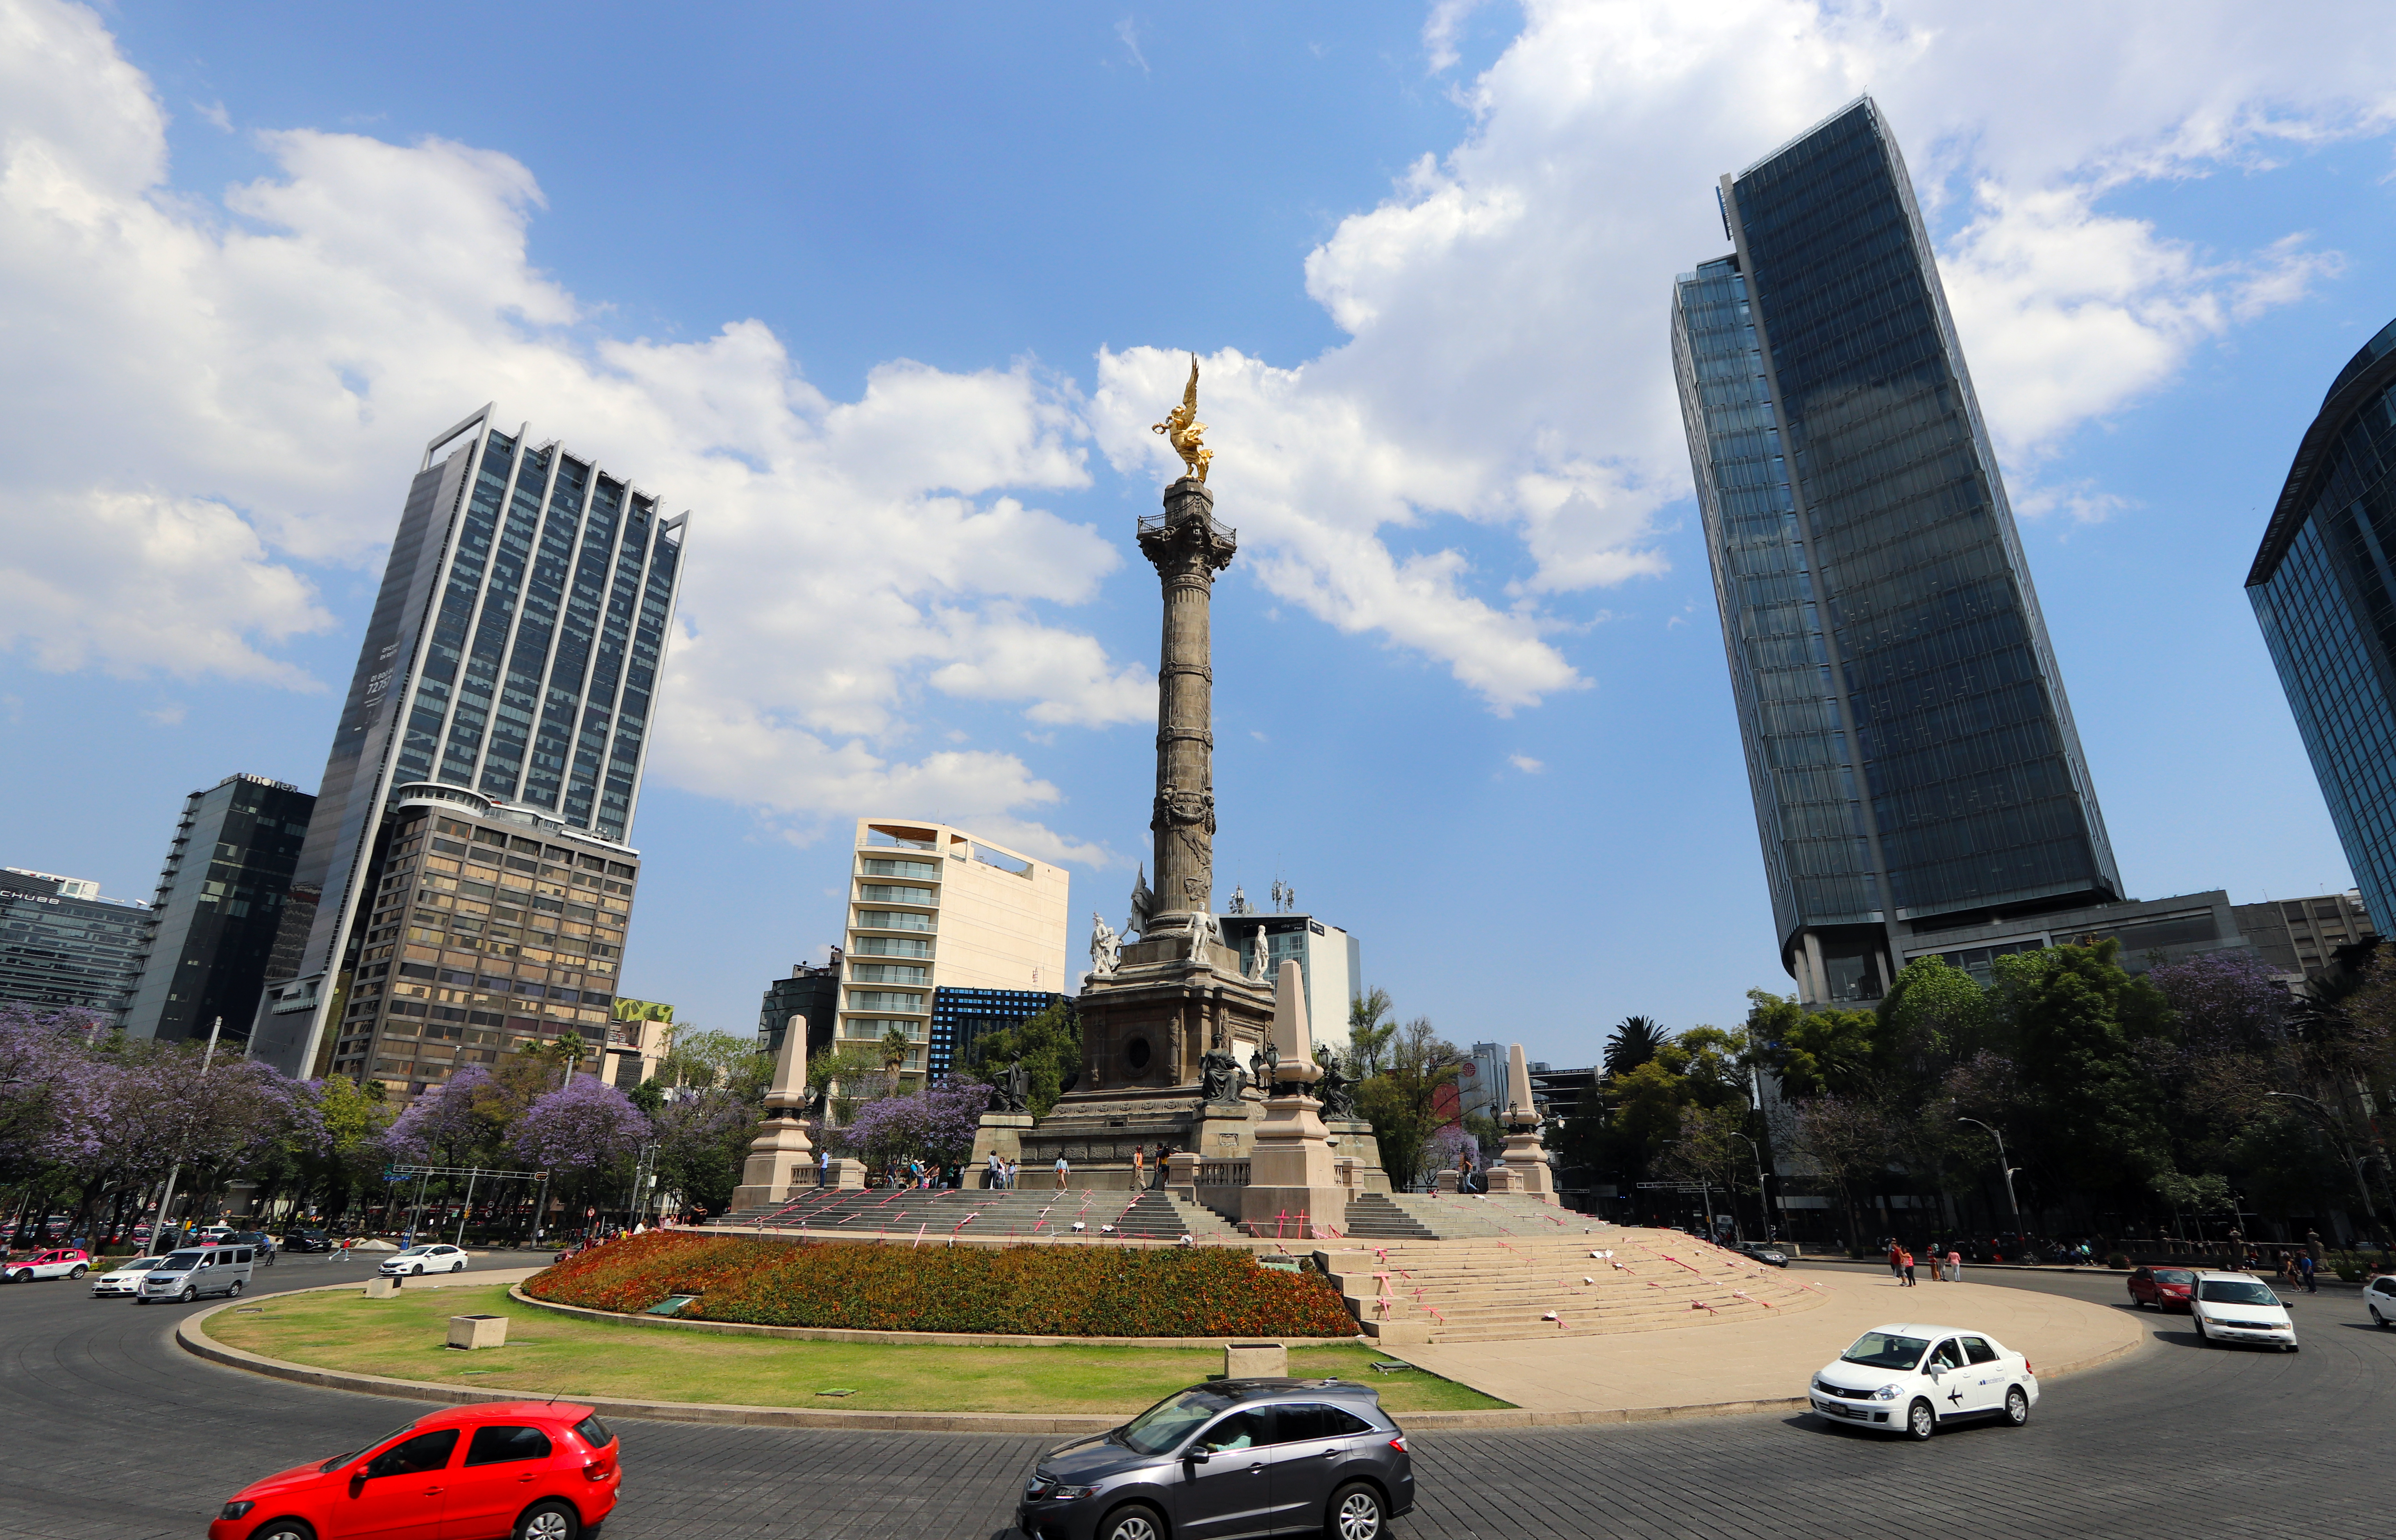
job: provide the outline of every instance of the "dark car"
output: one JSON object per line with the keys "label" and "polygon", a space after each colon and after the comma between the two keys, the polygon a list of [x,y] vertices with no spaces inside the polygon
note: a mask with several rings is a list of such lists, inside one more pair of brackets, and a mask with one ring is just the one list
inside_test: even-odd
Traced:
{"label": "dark car", "polygon": [[1414,1505],[1414,1479],[1404,1432],[1381,1409],[1371,1387],[1347,1381],[1268,1378],[1210,1381],[1171,1396],[1118,1428],[1052,1450],[1039,1460],[1018,1502],[1017,1525],[1027,1540],[1225,1540],[1271,1533],[1325,1532],[1336,1540],[1379,1540]]}
{"label": "dark car", "polygon": [[2168,1267],[2141,1267],[2132,1271],[2126,1281],[2127,1292],[2136,1307],[2187,1311],[2191,1309],[2191,1295],[2198,1277],[2194,1269]]}
{"label": "dark car", "polygon": [[286,1232],[280,1242],[281,1249],[294,1253],[308,1254],[328,1253],[335,1249],[335,1242],[324,1231],[315,1229],[292,1229]]}
{"label": "dark car", "polygon": [[1790,1265],[1790,1259],[1786,1252],[1779,1246],[1757,1242],[1743,1242],[1730,1248],[1739,1255],[1758,1262],[1776,1267],[1785,1268]]}
{"label": "dark car", "polygon": [[254,1249],[258,1263],[267,1266],[273,1265],[277,1244],[272,1237],[261,1231],[235,1231],[225,1236],[218,1244],[247,1246]]}

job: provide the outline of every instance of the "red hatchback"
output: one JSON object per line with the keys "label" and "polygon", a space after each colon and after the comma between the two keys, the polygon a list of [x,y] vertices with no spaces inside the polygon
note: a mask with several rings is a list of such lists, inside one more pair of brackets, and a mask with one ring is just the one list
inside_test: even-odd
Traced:
{"label": "red hatchback", "polygon": [[2133,1271],[2127,1281],[2127,1289],[2134,1305],[2142,1308],[2186,1310],[2191,1309],[2190,1300],[2196,1281],[2196,1271],[2188,1268],[2142,1267]]}
{"label": "red hatchback", "polygon": [[235,1494],[209,1528],[209,1540],[570,1540],[602,1522],[619,1500],[621,1477],[615,1437],[588,1406],[544,1402],[499,1402],[458,1407],[430,1414],[366,1449],[260,1479]]}

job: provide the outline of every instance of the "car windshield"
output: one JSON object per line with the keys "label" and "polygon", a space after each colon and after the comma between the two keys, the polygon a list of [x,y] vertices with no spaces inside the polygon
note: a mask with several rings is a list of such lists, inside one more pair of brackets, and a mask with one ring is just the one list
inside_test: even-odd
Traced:
{"label": "car windshield", "polygon": [[2194,1281],[2194,1273],[2186,1269],[2163,1268],[2155,1270],[2152,1276],[2157,1282],[2187,1286]]}
{"label": "car windshield", "polygon": [[148,1270],[157,1266],[164,1259],[155,1257],[146,1257],[126,1260],[113,1270],[119,1272],[131,1272]]}
{"label": "car windshield", "polygon": [[157,1265],[161,1269],[168,1271],[184,1271],[198,1267],[206,1254],[198,1250],[180,1250],[161,1259]]}
{"label": "car windshield", "polygon": [[429,1255],[434,1248],[429,1245],[419,1245],[406,1248],[395,1255],[406,1256]]}
{"label": "car windshield", "polygon": [[1885,1332],[1871,1332],[1864,1334],[1842,1357],[1840,1361],[1892,1370],[1911,1370],[1930,1345],[1927,1340],[1900,1335]]}
{"label": "car windshield", "polygon": [[2266,1284],[2251,1280],[2207,1280],[2199,1285],[2199,1298],[2208,1303],[2276,1307],[2282,1303]]}
{"label": "car windshield", "polygon": [[1231,1403],[1226,1397],[1205,1389],[1190,1389],[1158,1403],[1121,1428],[1117,1437],[1136,1453],[1158,1454],[1178,1445],[1188,1434]]}

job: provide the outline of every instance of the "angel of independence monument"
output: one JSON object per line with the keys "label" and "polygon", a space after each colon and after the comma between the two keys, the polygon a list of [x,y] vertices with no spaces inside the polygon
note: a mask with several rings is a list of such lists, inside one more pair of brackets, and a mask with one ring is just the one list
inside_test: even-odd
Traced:
{"label": "angel of independence monument", "polygon": [[1357,1120],[1338,1070],[1317,1061],[1297,964],[1285,962],[1278,979],[1244,976],[1211,908],[1217,813],[1212,775],[1210,604],[1214,578],[1236,555],[1236,531],[1217,521],[1205,475],[1212,458],[1196,415],[1196,360],[1182,403],[1159,425],[1187,469],[1163,494],[1163,511],[1138,521],[1138,543],[1161,578],[1163,606],[1156,779],[1151,810],[1153,892],[1142,869],[1122,936],[1094,915],[1091,975],[1076,1002],[1085,1055],[1076,1083],[1036,1125],[1018,1109],[986,1119],[992,1148],[1013,1135],[1030,1184],[1043,1182],[1060,1154],[1071,1163],[1073,1186],[1130,1187],[1134,1151],[1174,1148],[1165,1180],[1176,1190],[1263,1234],[1343,1228],[1349,1192],[1390,1189],[1368,1123]]}

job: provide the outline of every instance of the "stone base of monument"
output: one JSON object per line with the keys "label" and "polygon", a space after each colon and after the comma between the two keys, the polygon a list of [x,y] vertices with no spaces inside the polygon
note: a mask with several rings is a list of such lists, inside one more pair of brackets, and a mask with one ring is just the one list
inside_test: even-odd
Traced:
{"label": "stone base of monument", "polygon": [[1307,1239],[1347,1228],[1347,1193],[1341,1184],[1316,1101],[1300,1094],[1271,1097],[1264,1103],[1265,1115],[1256,1129],[1248,1164],[1248,1180],[1241,1194],[1241,1222],[1253,1235]]}
{"label": "stone base of monument", "polygon": [[1022,1161],[1021,1133],[1033,1127],[1035,1120],[1028,1113],[985,1112],[980,1118],[975,1140],[965,1172],[967,1186],[988,1187],[988,1163],[994,1153],[1003,1162]]}
{"label": "stone base of monument", "polygon": [[1489,1171],[1487,1179],[1489,1192],[1533,1196],[1550,1203],[1557,1201],[1552,1172],[1536,1131],[1519,1129],[1507,1136],[1503,1151],[1505,1166]]}
{"label": "stone base of monument", "polygon": [[1368,1121],[1325,1118],[1326,1137],[1342,1187],[1352,1192],[1391,1193],[1393,1189],[1380,1158],[1378,1144]]}
{"label": "stone base of monument", "polygon": [[795,1121],[771,1122],[752,1144],[743,1170],[743,1180],[733,1194],[732,1206],[734,1211],[789,1202],[802,1190],[815,1186],[813,1146],[804,1127]]}
{"label": "stone base of monument", "polygon": [[862,1189],[866,1186],[867,1167],[863,1161],[851,1158],[838,1158],[831,1162],[823,1185],[834,1188]]}

